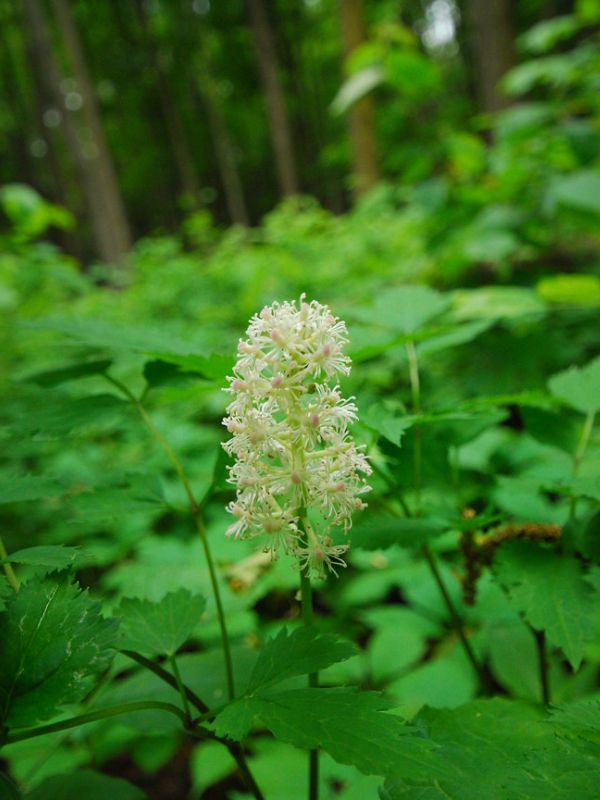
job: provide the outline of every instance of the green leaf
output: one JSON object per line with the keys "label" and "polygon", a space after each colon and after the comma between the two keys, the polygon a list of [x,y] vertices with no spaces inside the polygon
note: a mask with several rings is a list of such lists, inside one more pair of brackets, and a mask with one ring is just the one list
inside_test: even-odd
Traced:
{"label": "green leaf", "polygon": [[62,579],[27,583],[8,600],[6,609],[0,617],[0,721],[11,727],[25,727],[53,716],[64,704],[78,702],[91,687],[93,677],[108,667],[114,655],[113,646],[117,627],[116,622],[101,617],[99,604],[94,602],[74,583]]}
{"label": "green leaf", "polygon": [[355,765],[364,774],[387,775],[419,775],[433,763],[432,753],[434,746],[423,738],[415,736],[413,731],[400,717],[384,712],[390,704],[378,694],[345,689],[301,689],[239,700],[228,706],[215,718],[214,727],[217,734],[238,740],[247,734],[255,720],[266,726],[277,739],[304,749],[323,748],[339,763]]}
{"label": "green leaf", "polygon": [[359,100],[379,85],[384,80],[384,72],[380,65],[370,65],[347,78],[338,91],[331,104],[331,110],[335,115],[339,115],[343,114],[347,111]]}
{"label": "green leaf", "polygon": [[411,334],[423,327],[429,322],[442,314],[449,306],[450,302],[449,298],[426,286],[405,286],[392,289],[380,295],[376,302],[370,319],[380,325],[388,326],[403,334]]}
{"label": "green leaf", "polygon": [[[8,562],[33,566],[41,566],[56,569],[61,569],[73,564],[76,558],[79,549],[75,547],[67,547],[62,545],[46,546],[41,545],[19,550],[12,553],[4,560]],[[1,559],[0,563],[4,563]]]}
{"label": "green leaf", "polygon": [[50,439],[80,434],[92,430],[102,429],[122,419],[123,415],[130,412],[130,403],[109,394],[98,394],[75,399],[64,392],[48,390],[42,393],[38,391],[32,396],[24,397],[10,427],[16,435],[34,435],[36,439]]}
{"label": "green leaf", "polygon": [[284,628],[262,648],[249,679],[246,694],[251,694],[292,677],[318,671],[340,661],[347,660],[356,654],[356,648],[352,643],[340,641],[336,636],[319,632],[312,628],[299,627],[290,633]]}
{"label": "green leaf", "polygon": [[595,215],[600,215],[600,176],[597,172],[590,170],[583,170],[554,179],[547,193],[547,202],[551,208],[561,206]]}
{"label": "green leaf", "polygon": [[597,793],[598,771],[597,767],[598,749],[583,734],[580,739],[562,735],[560,726],[534,706],[498,698],[490,700],[478,700],[452,710],[426,711],[418,722],[424,733],[436,746],[436,760],[428,770],[413,778],[407,775],[388,780],[381,794],[382,800],[481,800],[486,797],[501,800],[563,800],[567,797],[594,798]]}
{"label": "green leaf", "polygon": [[86,491],[69,498],[67,504],[76,521],[96,524],[136,514],[149,514],[164,511],[167,507],[166,502],[160,491],[160,487],[154,476],[142,475],[134,475],[126,478],[122,486],[99,487],[91,491]]}
{"label": "green leaf", "polygon": [[448,528],[447,522],[439,518],[410,518],[372,517],[354,526],[351,531],[352,546],[368,550],[382,549],[395,545],[416,549],[421,547],[425,543],[445,532]]}
{"label": "green leaf", "polygon": [[558,274],[540,280],[536,286],[536,290],[540,297],[547,302],[583,306],[600,306],[600,279],[597,275],[585,274]]}
{"label": "green leaf", "polygon": [[43,387],[53,387],[63,383],[105,373],[112,363],[111,359],[104,359],[102,360],[89,361],[73,364],[67,367],[44,371],[27,376],[26,380]]}
{"label": "green leaf", "polygon": [[544,631],[550,643],[561,648],[573,668],[577,669],[581,663],[585,642],[594,635],[595,591],[586,580],[579,561],[531,542],[522,541],[504,544],[495,556],[494,571],[507,593],[512,606],[536,629]]}
{"label": "green leaf", "polygon": [[149,655],[174,655],[190,636],[199,622],[206,604],[205,598],[192,594],[184,589],[166,595],[158,602],[129,598],[122,601],[116,613],[121,619],[121,635],[119,641],[119,648],[137,651]]}
{"label": "green leaf", "polygon": [[555,375],[549,380],[548,385],[550,392],[561,400],[567,405],[585,414],[597,412],[600,408],[600,356],[583,367],[573,367]]}
{"label": "green leaf", "polygon": [[76,798],[85,798],[85,800],[132,800],[144,800],[148,797],[142,790],[125,780],[89,770],[83,770],[76,772],[50,776],[26,795],[24,800],[72,800]]}
{"label": "green leaf", "polygon": [[28,502],[46,499],[52,497],[56,497],[62,493],[63,487],[55,480],[47,478],[29,475],[2,475],[0,478],[0,505],[18,502]]}
{"label": "green leaf", "polygon": [[369,408],[368,412],[362,416],[361,423],[367,427],[373,430],[396,446],[400,446],[401,440],[406,430],[414,424],[411,417],[405,416],[398,417],[392,414],[384,408],[378,406],[374,408]]}
{"label": "green leaf", "polygon": [[545,306],[532,290],[523,287],[503,286],[489,286],[484,288],[457,290],[452,295],[453,308],[457,319],[483,320],[510,319],[524,315],[537,314],[545,312]]}

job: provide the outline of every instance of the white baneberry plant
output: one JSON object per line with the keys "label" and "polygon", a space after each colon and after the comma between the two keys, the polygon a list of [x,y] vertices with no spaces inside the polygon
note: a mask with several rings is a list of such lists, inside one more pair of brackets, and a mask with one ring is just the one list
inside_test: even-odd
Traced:
{"label": "white baneberry plant", "polygon": [[350,436],[349,427],[357,418],[357,409],[351,398],[342,398],[336,377],[350,373],[350,358],[342,352],[348,341],[345,323],[332,315],[328,307],[315,301],[307,303],[302,296],[298,308],[295,302],[273,303],[251,319],[245,340],[239,341],[237,362],[227,390],[232,396],[224,423],[232,437],[223,446],[236,460],[229,473],[229,481],[236,486],[236,499],[227,509],[236,518],[227,531],[228,536],[240,539],[264,537],[264,550],[276,558],[280,551],[295,555],[303,572],[318,577],[345,565],[342,557],[349,544],[334,544],[331,534],[332,527],[340,527],[347,533],[351,526],[353,512],[366,507],[363,497],[370,489],[364,478],[372,473],[366,457]]}

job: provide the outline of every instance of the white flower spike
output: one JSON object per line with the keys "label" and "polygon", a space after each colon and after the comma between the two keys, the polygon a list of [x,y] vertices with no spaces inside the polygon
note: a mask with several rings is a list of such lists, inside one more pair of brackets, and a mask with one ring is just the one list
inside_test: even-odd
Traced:
{"label": "white flower spike", "polygon": [[[229,537],[246,539],[264,536],[267,540],[264,549],[276,558],[280,550],[297,556],[301,568],[308,568],[312,575],[320,576],[345,565],[342,557],[349,545],[334,545],[329,535],[329,527],[342,527],[346,533],[352,525],[352,512],[367,507],[361,497],[371,489],[364,478],[372,472],[362,448],[355,446],[348,428],[358,417],[353,398],[343,399],[334,380],[335,376],[350,374],[350,358],[342,353],[348,339],[344,322],[334,317],[328,307],[317,302],[306,303],[302,295],[298,309],[295,302],[274,303],[252,318],[247,331],[247,339],[239,341],[237,362],[227,391],[233,396],[223,423],[232,436],[223,446],[237,460],[230,469],[229,482],[236,486],[237,496],[227,509],[236,518],[226,532]],[[318,520],[309,521],[308,508]]]}

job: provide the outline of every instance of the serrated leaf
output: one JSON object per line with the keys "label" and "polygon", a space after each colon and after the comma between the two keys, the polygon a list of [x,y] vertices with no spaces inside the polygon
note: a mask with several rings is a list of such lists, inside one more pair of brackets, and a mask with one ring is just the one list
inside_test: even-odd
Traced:
{"label": "serrated leaf", "polygon": [[7,558],[0,561],[1,564],[4,561],[20,564],[34,566],[41,566],[56,569],[65,568],[74,563],[79,549],[75,547],[67,547],[62,545],[46,546],[41,545],[19,550],[9,554]]}
{"label": "serrated leaf", "polygon": [[351,531],[352,546],[368,550],[373,550],[385,548],[395,545],[416,549],[420,548],[425,543],[445,532],[448,528],[447,522],[439,518],[410,518],[372,517],[354,526]]}
{"label": "serrated leaf", "polygon": [[132,800],[144,800],[148,797],[142,790],[125,780],[89,770],[83,770],[75,772],[49,776],[25,796],[24,800],[69,800],[73,798],[85,798],[85,800]]}
{"label": "serrated leaf", "polygon": [[434,746],[423,738],[414,735],[414,730],[399,717],[385,712],[390,705],[381,695],[345,689],[302,689],[243,699],[228,706],[215,718],[214,727],[217,735],[240,739],[247,734],[255,720],[266,726],[277,739],[305,749],[323,748],[339,763],[355,765],[364,774],[387,775],[418,775],[427,770],[434,761]]}
{"label": "serrated leaf", "polygon": [[63,383],[105,373],[112,363],[112,359],[103,359],[101,360],[87,361],[70,365],[70,366],[51,370],[47,370],[27,376],[26,381],[45,387],[52,387],[57,386]]}
{"label": "serrated leaf", "polygon": [[561,400],[567,405],[585,414],[594,413],[600,409],[600,356],[583,367],[573,367],[555,375],[549,380],[548,385],[550,392]]}
{"label": "serrated leaf", "polygon": [[27,583],[8,601],[6,610],[0,616],[0,720],[10,727],[25,727],[52,716],[65,704],[79,701],[91,687],[91,678],[108,667],[114,655],[113,647],[117,626],[116,622],[101,617],[99,604],[93,601],[73,583],[63,580],[47,580]]}
{"label": "serrated leaf", "polygon": [[373,430],[396,446],[400,446],[401,441],[404,434],[414,423],[411,417],[407,416],[402,416],[398,417],[393,415],[388,411],[379,407],[370,409],[361,419],[361,423],[367,427]]}
{"label": "serrated leaf", "polygon": [[62,486],[55,480],[43,477],[28,475],[4,475],[0,477],[0,505],[18,502],[24,502],[35,501],[57,496],[61,494],[63,490]]}
{"label": "serrated leaf", "polygon": [[448,297],[435,290],[425,286],[402,286],[390,290],[380,295],[376,301],[372,314],[372,321],[376,321],[380,325],[386,325],[403,334],[411,334],[422,328],[432,320],[440,316],[451,305]]}
{"label": "serrated leaf", "polygon": [[252,694],[291,677],[318,671],[340,661],[347,660],[357,653],[353,644],[339,640],[334,634],[319,633],[317,629],[300,627],[290,633],[284,628],[261,649],[247,686],[246,694]]}
{"label": "serrated leaf", "polygon": [[536,544],[526,541],[505,543],[495,556],[494,571],[507,593],[512,606],[536,629],[544,631],[550,643],[561,648],[574,669],[579,668],[583,655],[584,643],[594,635],[595,594],[591,585],[586,581],[579,561]]}
{"label": "serrated leaf", "polygon": [[63,392],[49,390],[42,392],[37,392],[34,396],[24,397],[20,406],[10,427],[16,435],[32,435],[39,439],[50,439],[79,434],[86,431],[102,428],[121,419],[123,414],[129,410],[131,404],[110,394],[98,394],[80,398],[74,398]]}
{"label": "serrated leaf", "polygon": [[413,778],[407,774],[387,781],[381,793],[382,800],[481,800],[486,797],[504,800],[562,800],[566,797],[592,798],[596,796],[598,772],[597,767],[598,750],[588,741],[560,737],[560,727],[552,723],[543,711],[532,706],[500,698],[490,700],[478,700],[452,710],[426,711],[418,722],[429,740],[435,743],[437,760],[430,769]]}
{"label": "serrated leaf", "polygon": [[205,597],[194,595],[184,589],[165,595],[159,602],[129,598],[125,598],[121,603],[116,613],[120,618],[121,635],[119,641],[119,648],[137,651],[149,655],[174,655],[190,636],[198,623],[206,605]]}
{"label": "serrated leaf", "polygon": [[147,514],[160,512],[166,509],[167,505],[158,488],[153,487],[154,479],[149,476],[136,476],[131,477],[123,486],[99,487],[92,491],[87,491],[69,498],[67,502],[67,506],[73,514],[75,520],[98,524],[98,523],[112,520],[139,513]]}

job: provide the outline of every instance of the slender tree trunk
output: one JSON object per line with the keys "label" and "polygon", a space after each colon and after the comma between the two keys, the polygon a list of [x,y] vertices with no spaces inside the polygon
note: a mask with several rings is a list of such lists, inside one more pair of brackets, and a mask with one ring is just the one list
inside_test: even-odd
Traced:
{"label": "slender tree trunk", "polygon": [[[100,197],[93,202],[101,206],[94,222],[100,255],[106,261],[118,263],[131,247],[131,234],[113,163],[106,140],[95,95],[80,39],[70,11],[68,0],[51,0],[60,34],[64,44],[83,103],[82,108],[83,119],[89,138],[88,145],[81,154],[94,184],[94,190]],[[36,0],[25,0],[30,5],[36,5]]]}
{"label": "slender tree trunk", "polygon": [[182,191],[193,199],[194,205],[199,203],[199,185],[195,163],[188,137],[172,91],[170,78],[164,62],[164,55],[156,41],[148,16],[144,0],[136,0],[136,7],[142,30],[146,47],[149,54],[156,79],[156,84],[161,102],[161,106]]}
{"label": "slender tree trunk", "polygon": [[[349,111],[349,134],[351,147],[354,177],[354,193],[357,199],[373,188],[380,181],[380,174],[377,153],[377,142],[375,128],[375,108],[373,98],[367,95],[355,103]],[[341,24],[345,59],[365,40],[365,36],[361,0],[340,0]]]}
{"label": "slender tree trunk", "polygon": [[467,8],[470,31],[469,37],[475,71],[475,88],[478,102],[481,109],[487,112],[494,112],[510,106],[510,99],[501,92],[498,85],[501,79],[515,63],[514,37],[510,16],[511,4],[510,0],[468,0]]}
{"label": "slender tree trunk", "polygon": [[248,5],[252,30],[257,53],[259,68],[264,92],[270,131],[280,189],[283,196],[298,194],[299,189],[291,133],[279,71],[279,67],[275,50],[273,33],[263,0],[248,0]]}
{"label": "slender tree trunk", "polygon": [[197,71],[197,82],[200,94],[206,111],[216,157],[217,164],[222,183],[229,215],[232,222],[245,226],[249,226],[249,218],[242,184],[237,165],[237,155],[221,105],[212,75],[205,44],[201,40],[199,49],[200,67]]}

